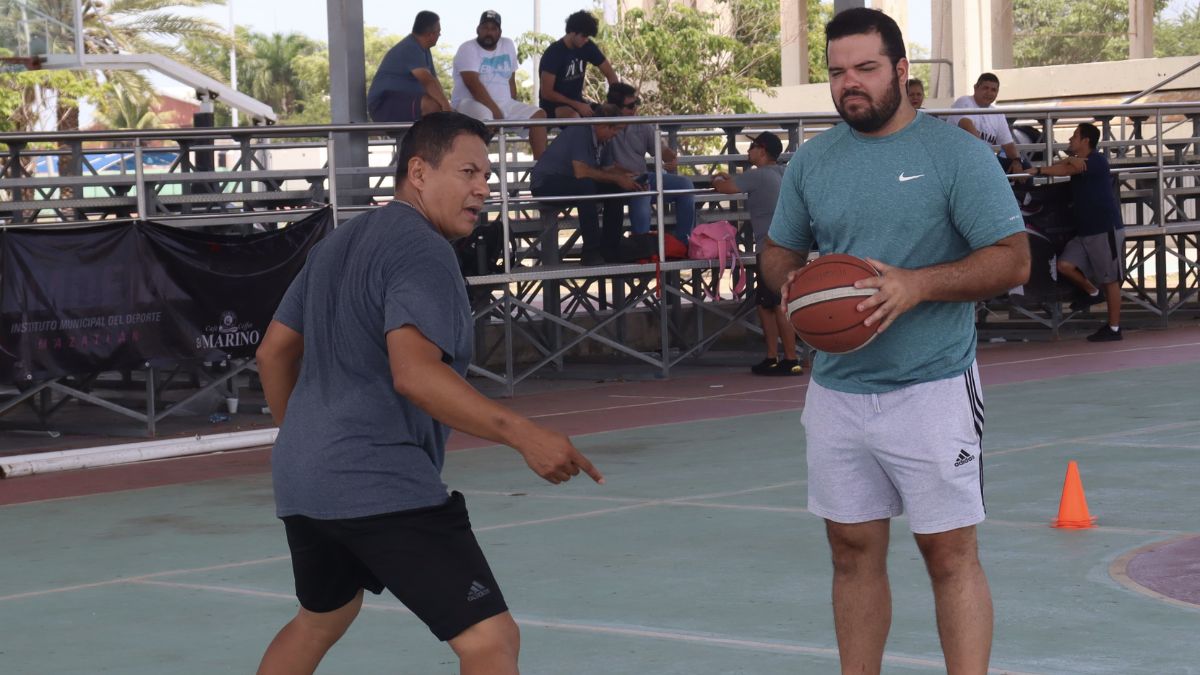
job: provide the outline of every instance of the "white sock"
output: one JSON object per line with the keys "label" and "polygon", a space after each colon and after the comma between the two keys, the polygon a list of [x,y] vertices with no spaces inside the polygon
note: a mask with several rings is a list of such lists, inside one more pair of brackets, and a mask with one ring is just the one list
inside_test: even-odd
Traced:
{"label": "white sock", "polygon": [[1112,332],[1119,332],[1120,328],[1119,325],[1110,325],[1109,327]]}
{"label": "white sock", "polygon": [[1090,293],[1088,294],[1092,297],[1096,297],[1100,295],[1100,289],[1097,289]]}

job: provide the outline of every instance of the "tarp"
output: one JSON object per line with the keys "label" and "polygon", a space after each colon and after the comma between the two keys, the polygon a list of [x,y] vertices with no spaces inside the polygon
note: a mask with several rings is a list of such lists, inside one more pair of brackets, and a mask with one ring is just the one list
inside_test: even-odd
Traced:
{"label": "tarp", "polygon": [[325,209],[276,231],[241,236],[201,233],[150,222],[95,226],[63,230],[7,230],[0,233],[0,382],[14,384],[29,383],[65,375],[134,368],[189,360],[216,361],[253,355],[283,294],[304,263],[310,248],[333,228],[331,210]]}

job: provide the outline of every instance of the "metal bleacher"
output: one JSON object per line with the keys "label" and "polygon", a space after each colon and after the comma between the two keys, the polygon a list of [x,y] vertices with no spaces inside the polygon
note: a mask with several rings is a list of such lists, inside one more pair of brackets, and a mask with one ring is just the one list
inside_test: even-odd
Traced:
{"label": "metal bleacher", "polygon": [[[0,134],[0,229],[65,227],[145,219],[188,228],[215,228],[235,234],[282,227],[321,208],[331,208],[339,222],[392,199],[395,143],[408,125],[361,124],[90,132]],[[480,220],[499,231],[500,250],[465,266],[476,322],[476,358],[470,373],[493,381],[509,394],[526,378],[550,370],[563,371],[579,360],[621,358],[668,377],[672,368],[733,336],[759,335],[748,297],[711,301],[704,290],[712,285],[714,261],[687,260],[583,267],[579,262],[577,221],[550,200],[532,198],[528,186],[530,163],[519,134],[494,123],[500,132],[493,144],[493,196]],[[1102,108],[1027,107],[1003,109],[1013,122],[1041,130],[1042,141],[1019,146],[1023,152],[1053,157],[1079,121],[1095,121],[1104,131],[1102,146],[1111,159],[1127,224],[1125,300],[1144,313],[1146,323],[1164,326],[1173,313],[1196,308],[1200,183],[1200,107],[1200,103],[1110,106]],[[732,171],[746,167],[743,134],[767,129],[785,138],[784,162],[798,146],[838,121],[830,114],[639,117],[636,122],[652,125],[679,154],[680,171],[693,175],[699,221],[729,220],[743,226],[743,263],[755,273],[743,195],[725,195],[709,190],[709,174],[716,169]],[[1001,299],[980,305],[981,330],[1033,329],[1054,337],[1063,326],[1080,319],[1056,300],[1029,304]],[[349,142],[350,132],[369,138],[368,162],[361,166],[334,166],[339,143]],[[100,152],[130,157],[116,170],[97,170],[92,159]],[[660,190],[653,190],[660,233],[673,224]],[[149,153],[167,153],[165,168],[148,167],[144,160]],[[552,124],[587,124],[589,119]],[[661,157],[649,168],[661,171]],[[0,416],[10,409],[0,400]]]}

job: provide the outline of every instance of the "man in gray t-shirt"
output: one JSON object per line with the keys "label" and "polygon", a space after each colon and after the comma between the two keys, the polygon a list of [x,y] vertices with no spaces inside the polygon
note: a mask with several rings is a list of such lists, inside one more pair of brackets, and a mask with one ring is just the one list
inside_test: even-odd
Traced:
{"label": "man in gray t-shirt", "polygon": [[[694,185],[689,177],[677,174],[677,153],[659,138],[652,124],[628,124],[609,144],[613,164],[633,174],[638,182],[650,190],[657,190],[658,175],[651,160],[648,168],[648,157],[652,158],[657,146],[662,160],[662,190],[694,190]],[[690,192],[664,195],[664,204],[674,204],[676,222],[674,229],[675,236],[686,243],[695,224],[695,195]],[[615,83],[610,86],[607,96],[607,103],[619,106],[622,116],[635,116],[641,104],[637,89],[627,83]],[[631,231],[635,234],[649,233],[651,223],[651,206],[654,194],[628,198]]]}
{"label": "man in gray t-shirt", "polygon": [[[714,173],[712,184],[715,191],[727,194],[745,193],[755,242],[755,249],[760,254],[774,214],[784,171],[784,167],[777,162],[784,149],[781,140],[774,133],[764,131],[752,139],[748,151],[748,159],[754,168],[733,177],[723,172]],[[781,300],[779,293],[764,283],[761,273],[756,278],[757,311],[766,343],[766,357],[751,368],[752,373],[760,375],[799,375],[804,372],[796,350],[796,335],[787,318],[778,310]],[[779,359],[778,342],[783,343],[784,359]]]}
{"label": "man in gray t-shirt", "polygon": [[452,110],[439,81],[430,50],[438,43],[441,32],[439,15],[429,11],[421,11],[416,16],[412,32],[389,50],[381,62],[368,90],[368,112],[374,122],[401,122],[414,121],[429,113]]}
{"label": "man in gray t-shirt", "polygon": [[583,471],[601,483],[603,477],[564,435],[540,426],[483,396],[463,379],[472,356],[472,319],[463,279],[448,240],[470,234],[489,194],[488,130],[480,122],[458,113],[429,114],[410,129],[399,150],[395,202],[351,219],[315,247],[283,299],[257,353],[264,393],[280,431],[271,456],[277,514],[284,522],[301,610],[270,644],[258,672],[311,672],[358,614],[365,590],[388,589],[459,655],[463,672],[517,672],[518,629],[471,529],[463,496],[450,494],[440,476],[449,427],[516,448],[536,473],[556,485]]}

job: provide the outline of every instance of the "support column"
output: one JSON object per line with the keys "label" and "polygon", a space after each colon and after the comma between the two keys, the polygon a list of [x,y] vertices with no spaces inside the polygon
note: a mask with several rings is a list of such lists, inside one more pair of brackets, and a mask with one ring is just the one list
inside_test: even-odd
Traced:
{"label": "support column", "polygon": [[834,15],[848,9],[860,7],[865,7],[865,0],[834,0]]}
{"label": "support column", "polygon": [[933,69],[933,97],[960,96],[970,92],[973,84],[978,75],[993,68],[993,41],[992,36],[994,0],[933,0],[932,8],[933,32],[933,58],[948,59],[953,62],[952,84],[948,67],[942,66]]}
{"label": "support column", "polygon": [[809,80],[807,15],[807,0],[780,0],[781,40],[781,86],[806,84]]}
{"label": "support column", "polygon": [[1154,58],[1154,49],[1153,29],[1154,23],[1154,0],[1129,0],[1129,16],[1130,46],[1129,59]]}
{"label": "support column", "polygon": [[[331,120],[334,124],[364,123],[368,121],[366,101],[365,57],[362,0],[326,0],[329,44]],[[338,169],[368,166],[368,137],[364,132],[334,134],[336,153],[332,160]],[[338,177],[337,184],[338,189],[367,187],[367,178],[359,176]],[[367,195],[339,196],[338,203],[342,205],[368,203]]]}
{"label": "support column", "polygon": [[908,28],[908,0],[872,0],[871,6],[883,12],[895,21],[905,38],[907,46],[909,32]]}
{"label": "support column", "polygon": [[991,25],[992,35],[992,68],[1005,69],[1014,67],[1013,43],[1014,33],[1013,0],[992,0],[992,21]]}

